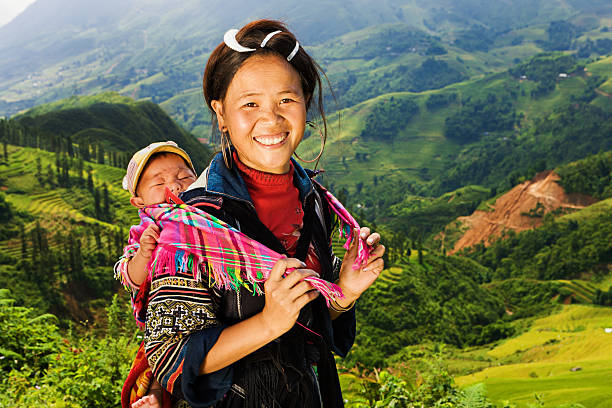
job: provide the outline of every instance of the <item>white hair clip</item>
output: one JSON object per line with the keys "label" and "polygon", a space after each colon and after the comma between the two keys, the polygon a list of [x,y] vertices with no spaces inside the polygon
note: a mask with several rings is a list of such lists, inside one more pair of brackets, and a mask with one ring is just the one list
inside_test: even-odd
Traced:
{"label": "white hair clip", "polygon": [[296,55],[299,50],[299,48],[300,46],[298,41],[296,39],[296,43],[294,48],[287,58],[287,61],[291,61],[295,55]]}
{"label": "white hair clip", "polygon": [[[224,43],[231,49],[238,52],[251,52],[256,50],[254,49],[245,47],[238,43],[235,35],[240,31],[237,29],[229,29],[224,35]],[[281,30],[277,30],[268,34],[261,43],[259,47],[264,48],[271,38],[275,35],[282,32]],[[297,40],[294,48],[287,58],[286,57],[287,61],[291,61],[298,52],[300,46]]]}
{"label": "white hair clip", "polygon": [[274,31],[268,34],[261,43],[260,47],[263,48],[264,48],[268,41],[275,35],[282,32],[281,30],[276,30],[278,31]]}
{"label": "white hair clip", "polygon": [[240,52],[251,52],[256,50],[254,49],[245,47],[239,44],[236,38],[236,34],[240,31],[237,29],[229,29],[224,35],[224,43],[230,48],[235,51]]}

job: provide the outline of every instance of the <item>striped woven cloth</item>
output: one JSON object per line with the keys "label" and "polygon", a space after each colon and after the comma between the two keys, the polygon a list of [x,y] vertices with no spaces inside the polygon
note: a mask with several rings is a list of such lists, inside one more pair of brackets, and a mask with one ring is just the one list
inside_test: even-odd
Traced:
{"label": "striped woven cloth", "polygon": [[[139,210],[140,223],[131,227],[128,245],[124,249],[124,255],[115,266],[115,274],[132,293],[132,304],[136,319],[140,326],[145,326],[143,313],[146,308],[148,291],[152,276],[157,272],[173,274],[177,271],[190,272],[196,280],[207,279],[209,287],[216,286],[221,289],[229,289],[237,291],[244,287],[255,295],[263,295],[261,283],[268,278],[271,268],[282,256],[259,242],[252,239],[221,220],[199,209],[175,200],[178,204],[160,204],[149,206]],[[147,267],[150,274],[139,290],[126,283],[127,262],[137,251],[142,233],[152,223],[156,223],[162,230],[158,241],[158,245]],[[347,239],[344,246],[347,250],[356,237],[355,228],[359,228],[358,223],[334,196],[328,191],[324,190],[323,196],[340,221],[340,236]],[[335,284],[316,277],[307,277],[306,280],[325,297],[327,303],[332,300],[343,297],[341,289]],[[358,252],[353,268],[357,269],[367,263],[369,249],[364,240],[358,238]]]}
{"label": "striped woven cloth", "polygon": [[[173,274],[177,271],[191,272],[196,280],[209,279],[209,286],[238,291],[244,288],[256,295],[263,295],[261,283],[267,279],[274,264],[283,256],[251,238],[219,219],[197,208],[183,204],[160,204],[146,207],[140,210],[141,223],[133,228],[130,235],[139,236],[150,223],[156,223],[161,229],[157,247],[147,267],[150,281],[153,275],[157,273]],[[335,284],[316,277],[310,276],[305,279],[329,301],[343,297],[341,289]]]}

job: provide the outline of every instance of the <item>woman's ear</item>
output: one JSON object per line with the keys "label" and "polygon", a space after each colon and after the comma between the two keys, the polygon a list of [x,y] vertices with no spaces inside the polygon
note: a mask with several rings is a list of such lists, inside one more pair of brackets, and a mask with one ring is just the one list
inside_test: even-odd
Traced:
{"label": "woman's ear", "polygon": [[223,105],[221,101],[217,100],[212,100],[211,102],[211,106],[216,115],[217,120],[219,129],[222,133],[225,127],[224,123],[223,110]]}
{"label": "woman's ear", "polygon": [[142,197],[135,196],[130,198],[130,202],[133,206],[137,208],[141,208],[145,207]]}

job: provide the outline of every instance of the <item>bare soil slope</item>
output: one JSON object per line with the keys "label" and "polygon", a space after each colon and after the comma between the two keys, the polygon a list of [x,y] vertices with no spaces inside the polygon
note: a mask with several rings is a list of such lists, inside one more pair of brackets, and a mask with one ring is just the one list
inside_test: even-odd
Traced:
{"label": "bare soil slope", "polygon": [[552,171],[545,171],[537,175],[531,180],[518,185],[502,196],[498,198],[490,211],[477,210],[472,215],[458,218],[462,225],[462,229],[466,230],[450,252],[452,254],[464,248],[483,242],[487,245],[500,236],[504,230],[513,230],[517,232],[538,227],[542,224],[542,215],[550,212],[559,208],[578,210],[595,203],[597,199],[581,194],[567,194],[560,185],[555,181],[561,178]]}

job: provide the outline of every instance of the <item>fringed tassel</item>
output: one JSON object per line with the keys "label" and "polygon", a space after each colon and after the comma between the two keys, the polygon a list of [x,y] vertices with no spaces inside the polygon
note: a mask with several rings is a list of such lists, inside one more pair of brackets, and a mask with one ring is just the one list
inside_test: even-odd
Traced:
{"label": "fringed tassel", "polygon": [[[154,255],[147,266],[150,282],[154,276],[164,273],[174,276],[178,270],[184,273],[191,272],[196,280],[202,280],[201,271],[205,268],[208,276],[209,286],[214,285],[221,289],[231,290],[239,292],[242,287],[255,295],[262,296],[264,293],[259,284],[266,281],[270,271],[265,272],[252,270],[248,271],[243,275],[240,269],[228,266],[221,263],[210,262],[184,250],[174,249],[170,246],[159,245]],[[338,285],[316,277],[311,276],[304,279],[324,296],[328,305],[330,301],[344,298],[342,291]]]}
{"label": "fringed tassel", "polygon": [[308,282],[318,291],[325,297],[326,303],[329,308],[329,304],[330,306],[330,301],[345,298],[340,287],[334,283],[326,281],[322,279],[311,276],[303,279]]}
{"label": "fringed tassel", "polygon": [[358,253],[355,261],[353,265],[353,269],[358,269],[366,264],[369,257],[369,249],[364,240],[357,236],[355,236],[355,230],[360,228],[358,223],[352,216],[334,196],[327,190],[325,192],[325,197],[331,209],[337,216],[340,222],[340,228],[339,232],[340,238],[346,238],[346,241],[343,247],[347,250],[350,248],[354,239],[358,239]]}

